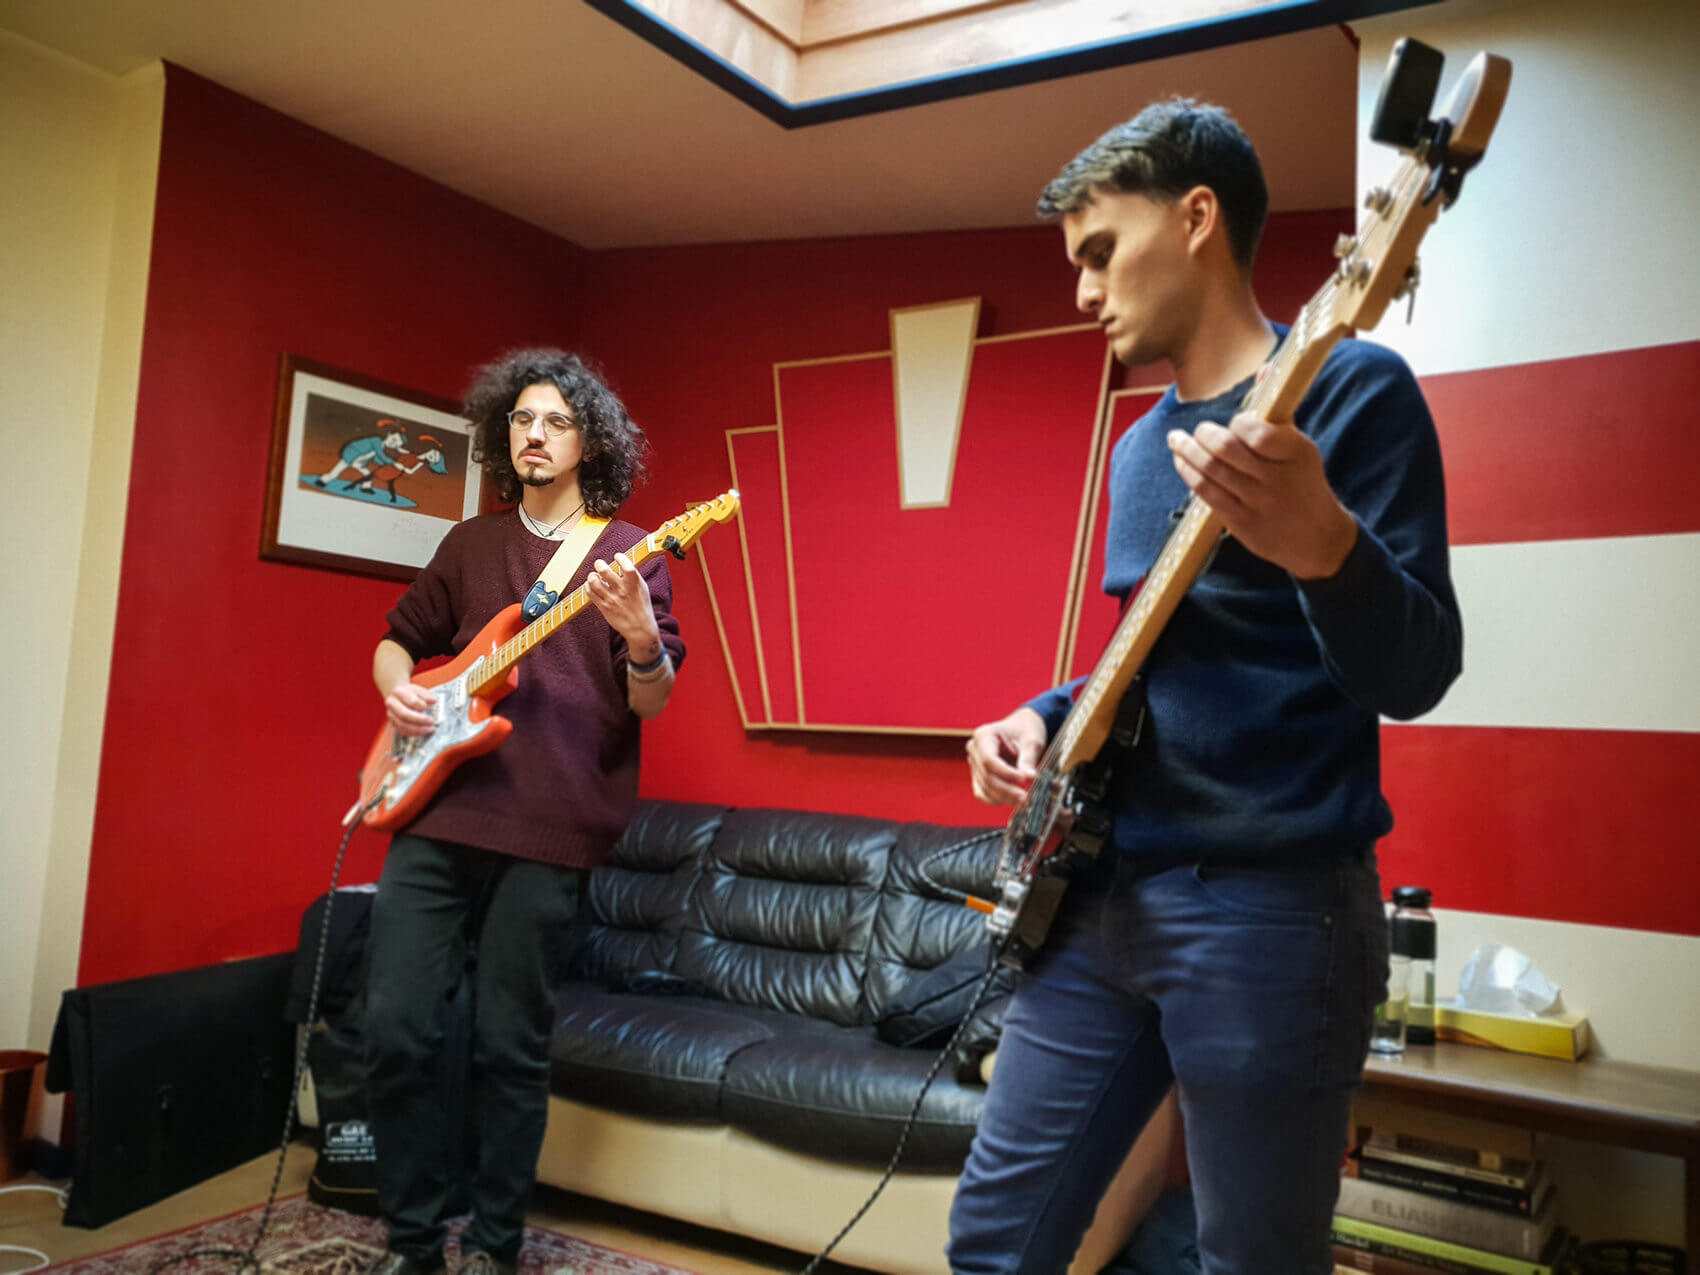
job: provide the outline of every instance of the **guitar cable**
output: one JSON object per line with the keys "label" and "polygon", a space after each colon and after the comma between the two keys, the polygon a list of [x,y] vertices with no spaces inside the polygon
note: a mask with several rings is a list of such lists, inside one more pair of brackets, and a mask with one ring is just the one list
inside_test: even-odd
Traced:
{"label": "guitar cable", "polygon": [[[8,1275],[30,1275],[34,1272],[47,1269],[53,1264],[51,1258],[40,1250],[16,1245],[0,1244],[0,1254],[24,1256],[36,1260],[36,1265],[19,1268]],[[58,1206],[62,1212],[67,1206],[68,1191],[64,1188],[46,1184],[25,1183],[14,1185],[0,1186],[0,1195],[29,1191],[50,1193],[56,1196]]]}
{"label": "guitar cable", "polygon": [[257,1275],[264,1269],[256,1254],[272,1218],[298,1110],[302,1081],[306,1070],[308,1046],[317,1016],[328,945],[332,908],[349,842],[367,814],[383,800],[383,791],[359,808],[348,819],[333,865],[319,936],[305,1022],[297,1043],[289,1101],[284,1119],[276,1163],[269,1191],[255,1235],[246,1250],[222,1247],[192,1249],[165,1259],[148,1270],[151,1275],[195,1258],[227,1258],[236,1260],[235,1272],[253,1271]]}
{"label": "guitar cable", "polygon": [[[884,1169],[881,1177],[866,1200],[832,1240],[809,1261],[799,1275],[813,1275],[837,1246],[870,1210],[896,1172],[926,1095],[937,1076],[983,1005],[1011,938],[1007,937],[988,945],[988,965],[977,986],[971,1004],[930,1066],[903,1125],[895,1148]],[[968,904],[968,892],[941,885],[926,869],[936,860],[1002,836],[1005,830],[998,828],[974,836],[931,853],[919,862],[918,871],[924,881],[938,894]]]}

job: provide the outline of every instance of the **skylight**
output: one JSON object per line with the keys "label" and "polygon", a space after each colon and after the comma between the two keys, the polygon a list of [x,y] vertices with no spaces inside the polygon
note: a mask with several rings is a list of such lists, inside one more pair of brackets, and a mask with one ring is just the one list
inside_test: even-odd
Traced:
{"label": "skylight", "polygon": [[1286,33],[1410,7],[1415,0],[1059,0],[585,0],[787,128],[823,122]]}

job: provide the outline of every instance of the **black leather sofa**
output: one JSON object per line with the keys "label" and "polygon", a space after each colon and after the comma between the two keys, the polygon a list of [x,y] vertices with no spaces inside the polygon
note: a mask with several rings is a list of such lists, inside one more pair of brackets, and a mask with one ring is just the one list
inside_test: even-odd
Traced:
{"label": "black leather sofa", "polygon": [[[545,1182],[811,1251],[828,1243],[877,1184],[938,1053],[937,1046],[904,1048],[881,1039],[880,1022],[903,1010],[906,1028],[952,988],[958,1006],[976,990],[984,946],[983,921],[951,891],[990,895],[998,844],[985,830],[796,811],[645,802],[609,864],[593,872],[571,980],[560,989],[552,1056],[554,1098],[539,1177]],[[942,1271],[945,1216],[985,1092],[945,1064],[925,1094],[896,1177],[872,1212],[834,1252],[838,1260],[894,1272]],[[995,1007],[973,1026],[984,1050],[995,1035]]]}

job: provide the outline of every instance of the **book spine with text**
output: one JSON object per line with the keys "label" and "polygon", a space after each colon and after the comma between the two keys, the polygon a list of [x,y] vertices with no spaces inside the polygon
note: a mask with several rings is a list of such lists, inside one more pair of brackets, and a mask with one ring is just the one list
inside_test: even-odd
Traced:
{"label": "book spine with text", "polygon": [[1342,1246],[1409,1261],[1457,1275],[1551,1275],[1551,1264],[1505,1255],[1337,1214],[1333,1223],[1333,1242]]}
{"label": "book spine with text", "polygon": [[1360,1248],[1336,1242],[1332,1247],[1335,1271],[1346,1271],[1354,1275],[1438,1275],[1493,1275],[1484,1269],[1408,1251],[1381,1251],[1392,1247]]}
{"label": "book spine with text", "polygon": [[1508,1167],[1501,1169],[1486,1169],[1476,1163],[1449,1156],[1439,1157],[1411,1150],[1405,1145],[1373,1132],[1360,1151],[1364,1156],[1438,1170],[1477,1180],[1517,1187],[1528,1187],[1534,1184],[1539,1170],[1540,1161],[1499,1161]]}
{"label": "book spine with text", "polygon": [[1428,1237],[1531,1260],[1538,1258],[1553,1228],[1553,1209],[1546,1201],[1533,1219],[1476,1207],[1358,1178],[1342,1178],[1336,1213],[1349,1218],[1386,1225]]}
{"label": "book spine with text", "polygon": [[1537,1188],[1530,1186],[1515,1186],[1482,1180],[1439,1169],[1391,1160],[1365,1154],[1356,1160],[1355,1175],[1363,1180],[1406,1189],[1429,1196],[1525,1217],[1533,1214]]}
{"label": "book spine with text", "polygon": [[1449,1160],[1461,1159],[1479,1168],[1496,1168],[1508,1161],[1539,1159],[1541,1138],[1526,1127],[1433,1110],[1406,1107],[1394,1099],[1379,1097],[1374,1091],[1361,1095],[1354,1103],[1354,1125],[1371,1129],[1373,1140]]}

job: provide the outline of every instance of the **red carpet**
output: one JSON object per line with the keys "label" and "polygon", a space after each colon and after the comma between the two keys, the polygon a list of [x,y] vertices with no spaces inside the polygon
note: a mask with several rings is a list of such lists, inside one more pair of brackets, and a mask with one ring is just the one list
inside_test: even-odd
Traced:
{"label": "red carpet", "polygon": [[[360,1275],[384,1252],[384,1231],[380,1221],[318,1206],[301,1195],[277,1202],[257,1255],[264,1275]],[[108,1252],[52,1266],[49,1270],[70,1275],[143,1275],[175,1256],[204,1248],[249,1249],[262,1211],[259,1206],[211,1222]],[[527,1231],[520,1267],[521,1275],[687,1275],[677,1268],[532,1226]],[[238,1263],[233,1257],[193,1257],[170,1266],[162,1275],[211,1275],[236,1271]],[[454,1275],[459,1255],[452,1238],[449,1250],[449,1274]]]}

